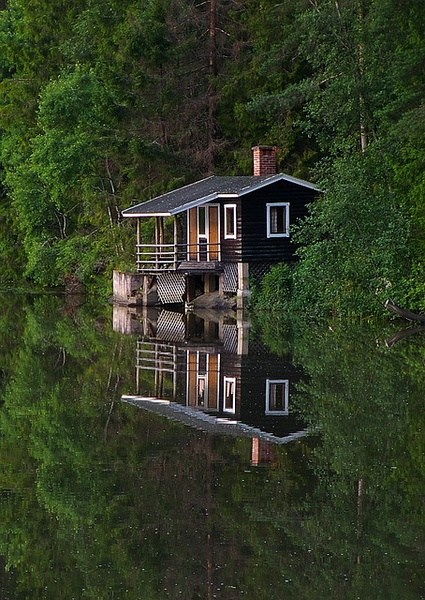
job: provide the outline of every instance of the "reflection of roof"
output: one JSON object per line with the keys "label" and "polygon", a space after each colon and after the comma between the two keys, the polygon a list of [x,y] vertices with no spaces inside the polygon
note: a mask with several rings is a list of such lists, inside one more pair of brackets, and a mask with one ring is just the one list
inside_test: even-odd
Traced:
{"label": "reflection of roof", "polygon": [[279,437],[238,421],[233,420],[208,414],[196,409],[163,399],[124,395],[121,399],[123,401],[148,411],[206,432],[211,434],[228,435],[238,437],[257,437],[276,444],[284,444],[306,436],[308,433],[307,429],[291,433],[283,437]]}
{"label": "reflection of roof", "polygon": [[148,216],[160,215],[167,216],[175,214],[203,204],[221,197],[236,198],[282,180],[317,191],[321,191],[314,184],[285,174],[279,174],[271,176],[212,176],[166,193],[143,203],[130,207],[122,212],[124,217]]}

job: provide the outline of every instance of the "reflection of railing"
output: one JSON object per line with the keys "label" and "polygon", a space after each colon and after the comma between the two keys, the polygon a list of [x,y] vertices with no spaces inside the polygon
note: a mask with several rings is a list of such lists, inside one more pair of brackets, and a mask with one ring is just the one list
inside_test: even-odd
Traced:
{"label": "reflection of railing", "polygon": [[137,346],[137,360],[136,365],[137,369],[157,371],[175,373],[177,366],[177,354],[176,347],[173,345],[160,343],[154,343],[138,341]]}
{"label": "reflection of railing", "polygon": [[[138,395],[143,385],[145,395],[149,397],[162,398],[168,397],[175,398],[177,381],[177,365],[178,359],[176,346],[169,344],[152,342],[137,341],[136,371],[136,385]],[[153,378],[148,378],[146,381],[141,372],[147,371],[153,374]]]}
{"label": "reflection of railing", "polygon": [[201,240],[199,243],[187,244],[137,244],[136,249],[138,271],[151,271],[176,270],[181,262],[210,262],[220,260],[220,243],[209,243]]}
{"label": "reflection of railing", "polygon": [[136,388],[137,394],[140,394],[143,388],[143,395],[147,397],[167,399],[176,399],[177,383],[178,372],[183,369],[186,350],[180,348],[176,345],[157,341],[146,341],[140,340],[137,342],[136,365]]}

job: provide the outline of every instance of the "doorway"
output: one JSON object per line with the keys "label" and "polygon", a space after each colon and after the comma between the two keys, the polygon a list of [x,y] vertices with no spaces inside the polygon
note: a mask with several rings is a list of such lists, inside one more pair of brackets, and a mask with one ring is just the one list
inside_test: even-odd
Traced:
{"label": "doorway", "polygon": [[219,205],[208,204],[210,205],[201,206],[188,210],[188,260],[193,260],[201,262],[214,261],[220,260],[220,209]]}

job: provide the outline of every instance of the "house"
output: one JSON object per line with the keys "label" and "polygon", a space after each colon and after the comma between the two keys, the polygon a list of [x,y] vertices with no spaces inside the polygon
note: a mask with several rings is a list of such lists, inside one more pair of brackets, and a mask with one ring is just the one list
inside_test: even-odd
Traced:
{"label": "house", "polygon": [[291,399],[303,375],[301,369],[293,365],[289,358],[275,356],[257,339],[250,335],[249,325],[240,314],[237,319],[218,313],[203,317],[192,311],[186,313],[148,308],[143,310],[136,340],[135,380],[133,393],[122,396],[122,400],[145,410],[209,433],[252,438],[252,464],[257,465],[272,461],[274,454],[271,444],[285,444],[307,435],[305,425],[291,407]]}
{"label": "house", "polygon": [[[253,176],[211,176],[131,207],[123,211],[122,217],[135,220],[137,227],[136,257],[137,274],[127,279],[124,274],[114,273],[114,298],[125,303],[162,304],[189,302],[201,294],[216,292],[223,295],[237,294],[239,307],[249,294],[249,280],[262,277],[273,264],[285,261],[293,261],[295,248],[291,236],[292,225],[306,215],[307,207],[321,191],[314,184],[282,173],[277,173],[276,147],[256,146],[253,150]],[[142,225],[149,219],[154,219],[154,227],[148,228]],[[152,239],[145,238],[147,230],[153,231]]]}

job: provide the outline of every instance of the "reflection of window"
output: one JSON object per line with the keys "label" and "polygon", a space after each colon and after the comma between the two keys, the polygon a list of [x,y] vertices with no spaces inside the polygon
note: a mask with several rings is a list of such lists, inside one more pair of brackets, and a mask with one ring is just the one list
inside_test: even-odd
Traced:
{"label": "reflection of window", "polygon": [[197,355],[197,406],[202,407],[206,406],[207,395],[208,391],[208,379],[207,381],[208,373],[208,356],[206,353],[198,352]]}
{"label": "reflection of window", "polygon": [[236,393],[236,379],[232,378],[224,377],[224,389],[223,412],[228,412],[235,413]]}
{"label": "reflection of window", "polygon": [[289,380],[272,380],[266,379],[266,401],[265,414],[270,415],[288,415],[289,413],[288,407],[289,393]]}
{"label": "reflection of window", "polygon": [[267,203],[267,238],[276,237],[289,237],[289,203]]}
{"label": "reflection of window", "polygon": [[236,205],[232,204],[224,205],[224,235],[225,239],[236,239]]}
{"label": "reflection of window", "polygon": [[197,406],[204,407],[206,398],[207,380],[206,375],[202,375],[204,376],[198,376],[197,402]]}
{"label": "reflection of window", "polygon": [[206,374],[207,372],[207,361],[208,357],[206,353],[198,353],[198,373],[201,374]]}

